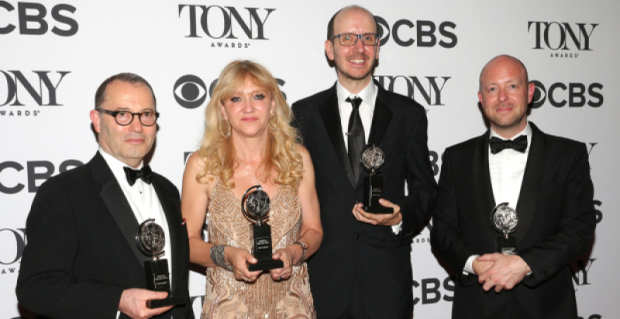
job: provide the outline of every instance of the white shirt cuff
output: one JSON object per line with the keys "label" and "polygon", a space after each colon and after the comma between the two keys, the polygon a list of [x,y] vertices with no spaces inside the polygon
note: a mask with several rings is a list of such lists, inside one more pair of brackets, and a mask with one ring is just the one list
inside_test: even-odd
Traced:
{"label": "white shirt cuff", "polygon": [[475,273],[473,269],[473,260],[480,255],[471,255],[467,260],[464,267],[463,272],[464,275],[470,274],[474,274],[475,276]]}
{"label": "white shirt cuff", "polygon": [[401,222],[395,225],[392,225],[392,230],[395,235],[398,235],[402,229],[402,220]]}

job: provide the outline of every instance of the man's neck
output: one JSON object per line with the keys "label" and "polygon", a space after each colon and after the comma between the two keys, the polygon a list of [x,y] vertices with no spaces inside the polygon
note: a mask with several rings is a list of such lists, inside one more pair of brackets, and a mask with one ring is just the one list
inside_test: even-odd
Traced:
{"label": "man's neck", "polygon": [[511,139],[525,130],[527,126],[527,121],[524,121],[524,122],[517,126],[506,128],[497,127],[492,125],[491,126],[492,130],[498,135],[505,139]]}
{"label": "man's neck", "polygon": [[368,86],[372,78],[373,77],[369,75],[368,77],[361,80],[354,80],[346,77],[340,74],[338,74],[338,80],[343,87],[352,94],[357,94],[362,91],[362,90]]}

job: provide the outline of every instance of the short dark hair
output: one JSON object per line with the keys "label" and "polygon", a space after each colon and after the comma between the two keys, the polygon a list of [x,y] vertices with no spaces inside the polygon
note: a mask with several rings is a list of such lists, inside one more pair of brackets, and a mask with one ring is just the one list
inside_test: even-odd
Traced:
{"label": "short dark hair", "polygon": [[152,95],[155,108],[156,106],[156,98],[154,94],[153,90],[150,84],[143,78],[137,74],[131,73],[125,72],[127,73],[120,73],[112,76],[106,79],[98,88],[96,92],[95,99],[95,110],[100,110],[101,106],[105,99],[105,95],[108,85],[114,81],[118,80],[119,81],[134,84],[141,84],[146,85],[149,89]]}
{"label": "short dark hair", "polygon": [[327,39],[330,40],[335,36],[334,32],[334,21],[336,16],[341,12],[345,10],[352,9],[359,9],[364,11],[368,13],[372,18],[375,23],[376,31],[377,33],[381,33],[379,31],[379,25],[374,16],[370,11],[358,5],[352,5],[343,8],[336,12],[331,18],[328,24],[328,28]]}

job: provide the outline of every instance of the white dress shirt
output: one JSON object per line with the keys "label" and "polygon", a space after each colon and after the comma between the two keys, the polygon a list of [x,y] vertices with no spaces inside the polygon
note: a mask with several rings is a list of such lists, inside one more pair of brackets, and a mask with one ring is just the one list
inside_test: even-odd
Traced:
{"label": "white dress shirt", "polygon": [[[172,271],[171,256],[170,235],[167,221],[160,202],[152,184],[147,184],[141,179],[137,179],[133,186],[129,186],[123,167],[128,166],[117,159],[100,148],[99,152],[107,163],[118,182],[139,224],[148,219],[154,219],[155,223],[161,226],[164,232],[166,239],[164,249],[164,253],[159,257],[167,259],[169,273],[169,282],[172,286]],[[120,315],[120,311],[117,311],[117,319]],[[142,168],[143,163],[141,163],[138,169]]]}
{"label": "white dress shirt", "polygon": [[[532,138],[532,130],[528,122],[525,129],[510,139],[513,140],[522,135],[526,135],[528,144],[524,154],[513,149],[507,148],[496,154],[492,154],[489,147],[488,151],[489,165],[489,169],[493,193],[496,204],[507,203],[509,207],[516,209],[526,166]],[[473,270],[473,260],[479,255],[471,255],[465,263],[464,271],[468,273],[475,274]],[[506,140],[498,134],[492,129],[490,131],[490,138],[495,137]]]}
{"label": "white dress shirt", "polygon": [[[338,82],[336,86],[337,92],[338,106],[340,115],[342,132],[345,145],[348,151],[348,136],[347,136],[349,121],[353,107],[351,103],[346,101],[347,98],[359,97],[363,100],[359,107],[359,113],[364,130],[365,136],[365,141],[366,145],[368,142],[374,111],[378,91],[374,82],[372,81],[361,91],[357,94],[352,94]],[[391,226],[394,234],[399,234],[402,226],[402,220],[399,224]]]}

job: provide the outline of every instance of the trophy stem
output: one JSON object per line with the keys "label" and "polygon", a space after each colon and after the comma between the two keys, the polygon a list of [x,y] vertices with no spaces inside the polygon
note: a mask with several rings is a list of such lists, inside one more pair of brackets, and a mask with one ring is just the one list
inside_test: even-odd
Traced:
{"label": "trophy stem", "polygon": [[509,237],[509,233],[508,232],[504,232],[504,234],[503,234],[505,239],[508,239]]}

